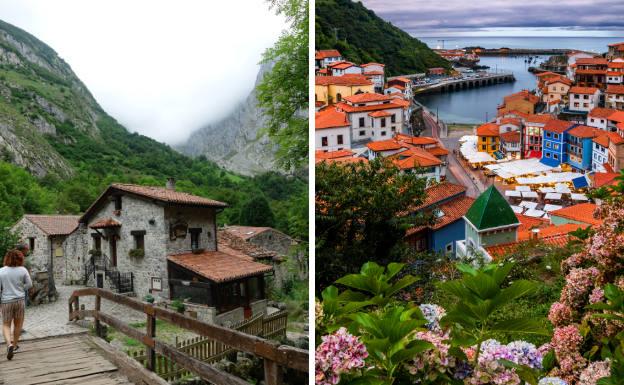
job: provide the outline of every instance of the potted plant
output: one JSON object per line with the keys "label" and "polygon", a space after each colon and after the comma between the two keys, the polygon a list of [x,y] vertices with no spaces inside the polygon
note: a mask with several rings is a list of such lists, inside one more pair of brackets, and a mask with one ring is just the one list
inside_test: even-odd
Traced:
{"label": "potted plant", "polygon": [[171,303],[171,307],[177,311],[179,313],[183,314],[185,310],[185,305],[182,301],[175,299],[177,300],[172,301]]}
{"label": "potted plant", "polygon": [[154,303],[155,299],[151,294],[148,294],[144,297],[144,301],[149,303],[152,304]]}

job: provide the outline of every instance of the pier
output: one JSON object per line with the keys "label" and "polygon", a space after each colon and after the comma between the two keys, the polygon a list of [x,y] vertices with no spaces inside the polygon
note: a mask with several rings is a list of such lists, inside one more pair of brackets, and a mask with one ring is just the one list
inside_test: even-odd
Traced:
{"label": "pier", "polygon": [[419,94],[439,92],[447,92],[458,91],[467,89],[478,88],[505,83],[514,82],[515,80],[513,73],[490,73],[477,77],[469,77],[458,79],[449,79],[441,81],[437,83],[420,86],[415,86],[413,89],[415,94]]}
{"label": "pier", "polygon": [[572,52],[583,52],[592,54],[596,54],[594,53],[570,49],[558,49],[554,48],[550,49],[547,48],[543,49],[535,49],[513,48],[515,49],[506,48],[488,49],[473,47],[468,47],[464,49],[471,53],[481,56],[525,56],[548,55],[566,55]]}

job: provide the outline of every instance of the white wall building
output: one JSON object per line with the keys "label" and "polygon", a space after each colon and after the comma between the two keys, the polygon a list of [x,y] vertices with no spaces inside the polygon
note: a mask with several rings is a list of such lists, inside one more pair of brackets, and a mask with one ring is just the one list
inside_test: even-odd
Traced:
{"label": "white wall building", "polygon": [[599,105],[600,94],[600,90],[598,88],[590,87],[580,87],[576,86],[570,88],[569,97],[569,108],[571,111],[588,112],[590,111]]}
{"label": "white wall building", "polygon": [[335,105],[338,110],[346,113],[352,130],[352,142],[359,142],[371,140],[380,140],[392,138],[397,133],[401,133],[404,122],[403,117],[403,105],[394,102],[393,98],[385,95],[370,93],[363,93],[343,98],[344,101]]}
{"label": "white wall building", "polygon": [[345,112],[337,111],[334,107],[330,106],[315,114],[315,149],[325,151],[336,151],[351,148],[351,127]]}

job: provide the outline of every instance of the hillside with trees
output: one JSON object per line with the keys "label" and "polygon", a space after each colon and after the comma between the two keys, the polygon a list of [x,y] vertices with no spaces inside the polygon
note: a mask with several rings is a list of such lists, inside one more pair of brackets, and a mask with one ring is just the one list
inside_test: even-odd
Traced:
{"label": "hillside with trees", "polygon": [[347,60],[357,63],[378,62],[386,65],[386,75],[392,76],[401,74],[424,73],[428,68],[437,67],[450,68],[450,64],[434,52],[424,43],[379,17],[360,3],[349,0],[318,0],[316,4],[316,24],[315,49],[338,49]]}

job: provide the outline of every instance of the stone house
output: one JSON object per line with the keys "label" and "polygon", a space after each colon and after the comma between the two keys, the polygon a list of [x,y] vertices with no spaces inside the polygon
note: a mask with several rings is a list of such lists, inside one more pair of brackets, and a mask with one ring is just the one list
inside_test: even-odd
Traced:
{"label": "stone house", "polygon": [[[217,214],[226,207],[225,203],[177,191],[171,179],[166,188],[125,184],[111,184],[80,217],[72,217],[74,229],[67,227],[63,260],[56,259],[53,268],[55,277],[64,277],[64,282],[100,287],[142,298],[148,294],[162,300],[180,299],[188,302],[187,308],[191,308],[205,321],[223,324],[234,322],[267,311],[264,277],[274,270],[271,265],[261,263],[254,257],[230,248],[219,249],[216,221]],[[32,220],[25,217],[19,222],[25,229]],[[34,233],[22,230],[23,238]],[[57,229],[47,234],[58,234],[62,229]],[[49,248],[40,253],[50,253]],[[73,236],[77,245],[73,247]]]}
{"label": "stone house", "polygon": [[233,226],[227,226],[224,230],[237,236],[250,243],[263,249],[271,251],[275,253],[279,256],[285,256],[291,254],[294,246],[295,246],[299,243],[289,236],[276,229],[269,227],[234,226]]}

